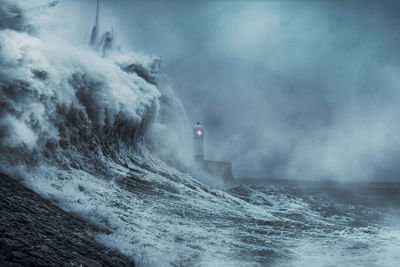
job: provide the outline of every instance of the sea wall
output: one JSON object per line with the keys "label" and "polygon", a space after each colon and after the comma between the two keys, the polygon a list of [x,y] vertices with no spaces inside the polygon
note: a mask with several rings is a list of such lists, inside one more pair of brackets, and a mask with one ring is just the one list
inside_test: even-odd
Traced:
{"label": "sea wall", "polygon": [[207,173],[211,175],[220,177],[224,179],[226,181],[231,181],[233,180],[232,171],[232,164],[229,162],[222,162],[218,161],[204,160],[202,164],[203,164],[203,168]]}

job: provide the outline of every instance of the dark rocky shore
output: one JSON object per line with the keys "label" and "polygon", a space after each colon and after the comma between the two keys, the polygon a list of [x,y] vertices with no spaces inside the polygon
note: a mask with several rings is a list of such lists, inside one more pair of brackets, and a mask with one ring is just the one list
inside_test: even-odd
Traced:
{"label": "dark rocky shore", "polygon": [[71,214],[67,213],[39,195],[25,187],[15,180],[5,175],[0,174],[0,266],[134,266],[133,260],[96,242],[90,233],[97,230],[94,226]]}

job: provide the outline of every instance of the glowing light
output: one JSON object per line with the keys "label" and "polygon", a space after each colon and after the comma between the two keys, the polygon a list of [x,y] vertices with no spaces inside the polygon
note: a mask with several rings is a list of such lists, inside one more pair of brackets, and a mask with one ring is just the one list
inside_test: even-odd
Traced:
{"label": "glowing light", "polygon": [[196,134],[199,136],[201,136],[203,132],[201,131],[203,130],[197,130]]}

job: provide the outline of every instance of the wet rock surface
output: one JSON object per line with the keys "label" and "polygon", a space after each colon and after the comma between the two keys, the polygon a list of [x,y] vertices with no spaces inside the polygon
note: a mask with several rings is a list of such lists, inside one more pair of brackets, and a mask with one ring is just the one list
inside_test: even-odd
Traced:
{"label": "wet rock surface", "polygon": [[10,177],[0,174],[0,266],[134,266],[133,260],[96,242],[90,233],[97,230],[94,226],[71,214],[67,213]]}

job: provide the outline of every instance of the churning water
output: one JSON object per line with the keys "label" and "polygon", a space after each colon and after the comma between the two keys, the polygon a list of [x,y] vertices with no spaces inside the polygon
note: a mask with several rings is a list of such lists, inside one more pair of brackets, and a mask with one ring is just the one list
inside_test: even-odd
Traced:
{"label": "churning water", "polygon": [[57,171],[50,171],[46,178],[41,177],[30,181],[30,185],[40,192],[59,201],[63,208],[77,213],[104,228],[106,232],[97,235],[98,240],[106,245],[120,250],[145,266],[350,266],[395,266],[400,260],[400,210],[391,193],[399,195],[400,189],[382,189],[377,192],[372,189],[367,189],[360,191],[340,188],[328,189],[310,189],[287,187],[235,185],[217,189],[202,184],[188,176],[172,170],[154,170],[151,166],[141,163],[124,167],[120,165],[109,165],[119,174],[107,181],[81,171],[72,171],[68,177],[57,176]]}

